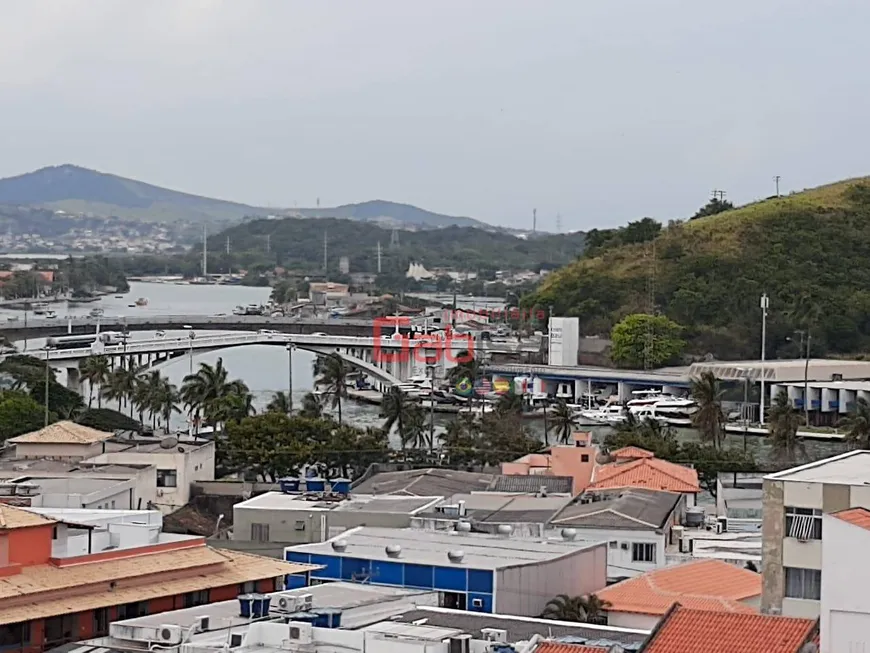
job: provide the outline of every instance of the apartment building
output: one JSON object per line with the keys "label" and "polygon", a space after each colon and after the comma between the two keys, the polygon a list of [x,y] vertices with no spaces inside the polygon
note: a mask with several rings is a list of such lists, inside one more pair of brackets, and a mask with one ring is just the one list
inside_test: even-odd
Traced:
{"label": "apartment building", "polygon": [[819,617],[822,582],[823,515],[858,507],[870,508],[870,451],[858,450],[765,476],[763,483],[762,569],[763,581],[762,612],[814,619]]}

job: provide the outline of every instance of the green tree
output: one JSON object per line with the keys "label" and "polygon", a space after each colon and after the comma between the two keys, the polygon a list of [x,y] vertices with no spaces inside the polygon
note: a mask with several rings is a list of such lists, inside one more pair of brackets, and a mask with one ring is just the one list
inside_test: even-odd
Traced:
{"label": "green tree", "polygon": [[691,220],[717,214],[733,209],[734,205],[730,201],[718,198],[719,197],[713,197],[689,219]]}
{"label": "green tree", "polygon": [[332,396],[332,407],[337,409],[339,425],[342,423],[342,399],[347,397],[347,384],[349,371],[349,367],[342,357],[334,353],[323,358],[323,363],[319,377],[316,381],[317,385],[325,388],[324,393]]}
{"label": "green tree", "polygon": [[290,402],[290,398],[288,393],[281,391],[274,393],[269,403],[267,404],[266,409],[269,412],[275,412],[289,415],[291,413]]}
{"label": "green tree", "polygon": [[865,398],[858,398],[854,409],[848,416],[841,420],[839,426],[845,430],[845,440],[852,446],[863,449],[870,449],[870,405]]}
{"label": "green tree", "polygon": [[89,387],[88,408],[91,408],[95,390],[97,391],[98,407],[101,407],[102,391],[102,387],[106,382],[109,377],[111,369],[111,364],[109,358],[103,355],[97,355],[95,356],[90,356],[79,363],[79,369],[82,380],[87,382]]}
{"label": "green tree", "polygon": [[803,422],[803,418],[792,406],[785,391],[781,391],[775,398],[768,414],[769,439],[773,456],[778,460],[785,463],[795,463],[799,457],[806,459],[807,455],[806,448],[802,438],[798,436],[799,427]]}
{"label": "green tree", "polygon": [[[12,437],[39,430],[44,427],[44,408],[24,392],[16,391],[2,391],[0,395],[0,440],[4,441]],[[50,422],[54,422],[58,417],[54,414],[49,415]]]}
{"label": "green tree", "polygon": [[[231,418],[240,416],[240,408],[247,410],[249,389],[241,380],[230,380],[228,371],[224,366],[220,357],[214,367],[206,363],[201,363],[197,371],[184,377],[180,393],[181,400],[187,408],[191,419],[197,425],[201,419],[210,427],[215,427]],[[241,403],[235,397],[242,397]]]}
{"label": "green tree", "polygon": [[224,458],[233,469],[242,470],[253,477],[273,482],[284,476],[297,476],[304,465],[311,461],[314,448],[312,443],[318,441],[328,441],[330,424],[323,420],[316,420],[273,412],[267,412],[262,414],[227,423],[225,440],[218,445],[225,450]]}
{"label": "green tree", "polygon": [[470,414],[461,414],[449,423],[441,438],[441,451],[447,455],[448,464],[452,467],[471,467],[480,462],[479,454],[482,449],[480,423]]}
{"label": "green tree", "polygon": [[381,427],[384,432],[389,434],[395,425],[400,435],[400,436],[406,432],[405,426],[411,419],[410,413],[413,405],[404,391],[398,386],[391,386],[388,392],[383,395],[380,411],[380,416],[385,420]]}
{"label": "green tree", "polygon": [[606,620],[606,610],[611,604],[594,594],[573,597],[563,594],[555,597],[548,602],[541,615],[542,618],[556,620],[603,624]]}
{"label": "green tree", "polygon": [[[560,399],[556,404],[554,409],[548,419],[548,429],[556,434],[557,440],[564,444],[568,444],[573,433],[579,428],[577,418],[574,412],[564,399]],[[548,444],[547,435],[545,430],[545,444]]]}
{"label": "green tree", "polygon": [[691,380],[690,392],[692,397],[697,404],[697,410],[692,416],[692,423],[699,430],[702,440],[710,443],[717,448],[721,445],[724,434],[724,426],[725,418],[722,408],[722,398],[725,392],[721,388],[719,381],[711,371],[705,371],[697,378]]}
{"label": "green tree", "polygon": [[681,339],[682,326],[664,316],[635,313],[627,316],[614,326],[611,332],[612,347],[610,356],[613,362],[621,366],[637,368],[644,367],[656,368],[677,359],[685,347],[685,341]]}
{"label": "green tree", "polygon": [[310,418],[321,418],[323,415],[323,409],[322,404],[318,396],[311,392],[309,392],[304,395],[302,403],[302,407],[299,413],[300,416]]}
{"label": "green tree", "polygon": [[524,400],[522,396],[515,393],[512,388],[508,392],[501,395],[496,403],[496,410],[501,412],[514,413],[522,413],[524,406]]}

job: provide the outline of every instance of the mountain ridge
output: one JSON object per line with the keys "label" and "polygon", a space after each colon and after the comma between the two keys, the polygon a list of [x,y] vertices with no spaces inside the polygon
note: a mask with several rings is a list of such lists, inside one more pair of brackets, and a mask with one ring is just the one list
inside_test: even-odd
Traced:
{"label": "mountain ridge", "polygon": [[437,228],[451,225],[476,227],[482,229],[511,231],[472,218],[439,214],[412,205],[382,200],[372,200],[329,208],[269,208],[178,191],[140,181],[71,164],[62,164],[0,179],[0,204],[38,207],[69,212],[153,222],[237,223],[246,217],[262,217],[273,215],[306,218],[334,217],[381,223],[402,228]]}

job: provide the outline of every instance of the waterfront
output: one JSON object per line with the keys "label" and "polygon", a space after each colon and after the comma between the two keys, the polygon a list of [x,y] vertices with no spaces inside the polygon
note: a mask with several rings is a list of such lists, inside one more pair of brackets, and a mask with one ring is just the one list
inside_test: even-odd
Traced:
{"label": "waterfront", "polygon": [[[66,315],[85,316],[95,307],[103,308],[106,316],[188,315],[207,315],[230,314],[236,305],[261,304],[268,300],[271,289],[254,287],[132,282],[130,292],[122,296],[109,295],[94,303],[74,305],[57,305],[58,320],[62,321]],[[260,345],[235,348],[195,356],[194,366],[203,361],[213,365],[221,357],[232,378],[239,378],[246,382],[254,396],[254,405],[261,411],[275,392],[287,390],[289,381],[287,354],[278,348]],[[313,389],[314,379],[313,368],[314,354],[297,350],[293,356],[294,404],[299,406],[304,395]],[[379,426],[382,422],[377,406],[348,401],[343,404],[343,415],[348,422],[361,427]],[[836,454],[846,449],[842,443],[806,441],[807,452],[812,459]],[[174,383],[179,386],[190,369],[190,359],[184,357],[159,368]],[[746,438],[746,445],[761,461],[767,458],[769,448],[764,438],[750,434]],[[543,440],[544,424],[543,419],[528,419],[525,423],[530,432]],[[435,414],[436,434],[453,419],[452,415]],[[698,439],[697,432],[692,429],[678,429],[678,439],[689,441]],[[731,433],[726,436],[726,444],[743,448],[743,435]],[[593,432],[597,440],[610,432],[609,427],[582,427]],[[172,425],[177,428],[187,428],[184,415],[175,415]],[[44,345],[44,340],[34,339],[27,342],[29,350]],[[21,317],[20,311],[0,310],[0,320],[12,314]],[[146,306],[130,307],[140,297],[149,299]],[[144,340],[154,334],[138,332],[132,337]],[[472,303],[479,298],[462,298],[461,305],[468,300]],[[393,446],[399,445],[394,437]]]}

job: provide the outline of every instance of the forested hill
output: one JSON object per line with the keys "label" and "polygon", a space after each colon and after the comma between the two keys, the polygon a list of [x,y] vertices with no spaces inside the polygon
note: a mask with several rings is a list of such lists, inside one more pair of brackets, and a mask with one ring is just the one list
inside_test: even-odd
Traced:
{"label": "forested hill", "polygon": [[329,268],[336,271],[340,257],[348,256],[351,272],[375,272],[377,268],[377,249],[380,242],[383,264],[393,270],[404,272],[411,260],[427,267],[450,267],[458,270],[497,269],[529,269],[552,268],[574,260],[583,249],[583,233],[549,235],[526,239],[503,233],[469,227],[448,226],[440,229],[395,232],[398,243],[392,242],[392,231],[371,223],[330,218],[310,219],[289,218],[281,220],[254,220],[226,230],[209,238],[209,249],[216,252],[225,249],[227,241],[235,259],[245,266],[268,264],[303,270],[322,270],[325,237],[328,245]]}
{"label": "forested hill", "polygon": [[812,355],[870,352],[870,178],[850,180],[683,222],[675,220],[666,229],[647,219],[621,229],[587,234],[587,251],[579,260],[549,275],[524,303],[554,306],[558,314],[579,316],[584,334],[605,334],[625,314],[649,312],[653,294],[655,309],[683,326],[690,353],[711,354],[723,359],[758,358],[761,327],[760,295],[766,292],[770,297],[767,356],[798,357],[799,329],[812,333]]}

